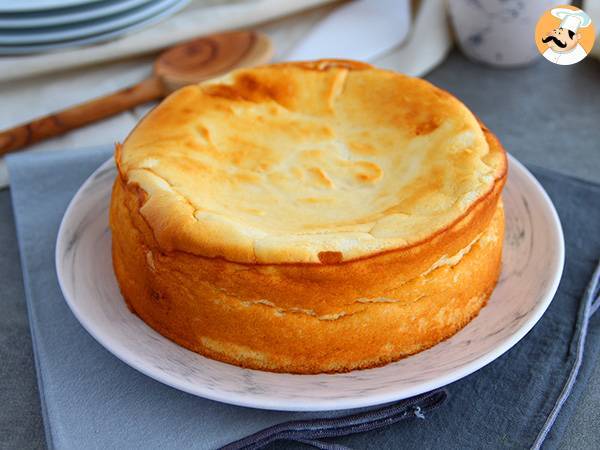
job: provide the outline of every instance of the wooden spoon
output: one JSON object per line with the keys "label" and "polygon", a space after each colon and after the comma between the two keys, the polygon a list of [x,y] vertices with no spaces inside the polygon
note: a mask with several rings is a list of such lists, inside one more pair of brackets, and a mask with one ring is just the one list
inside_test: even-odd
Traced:
{"label": "wooden spoon", "polygon": [[69,131],[122,112],[144,103],[162,98],[182,86],[195,83],[221,75],[235,68],[259,65],[268,62],[272,55],[272,46],[268,37],[261,33],[250,31],[240,31],[207,36],[189,41],[173,47],[160,54],[154,64],[153,76],[135,85],[106,96],[101,97],[0,132],[0,155],[17,150],[41,140],[63,134]]}

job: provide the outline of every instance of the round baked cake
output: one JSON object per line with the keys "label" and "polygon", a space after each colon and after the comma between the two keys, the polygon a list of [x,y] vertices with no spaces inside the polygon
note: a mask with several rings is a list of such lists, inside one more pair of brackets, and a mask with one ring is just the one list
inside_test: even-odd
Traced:
{"label": "round baked cake", "polygon": [[296,373],[340,372],[382,365],[430,347],[456,333],[478,314],[491,294],[500,273],[504,223],[501,195],[507,172],[506,155],[498,140],[457,98],[427,82],[353,61],[326,60],[311,62],[279,64],[235,71],[224,77],[176,91],[147,115],[116,151],[117,176],[112,196],[111,217],[114,270],[128,307],[156,331],[180,345],[205,356],[247,368]]}

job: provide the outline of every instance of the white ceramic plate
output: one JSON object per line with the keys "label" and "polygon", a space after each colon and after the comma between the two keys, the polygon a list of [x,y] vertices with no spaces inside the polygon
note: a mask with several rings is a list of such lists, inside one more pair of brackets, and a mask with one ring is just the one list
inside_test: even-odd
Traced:
{"label": "white ceramic plate", "polygon": [[176,13],[187,5],[192,0],[176,0],[170,2],[170,5],[165,9],[145,19],[118,29],[87,37],[57,42],[26,45],[0,45],[0,55],[19,55],[58,50],[73,47],[77,47],[105,42],[153,25],[167,18]]}
{"label": "white ceramic plate", "polygon": [[0,30],[0,45],[24,45],[56,42],[84,38],[124,28],[131,25],[148,19],[160,13],[177,2],[179,0],[153,0],[153,1],[114,15],[112,15],[95,20],[45,28]]}
{"label": "white ceramic plate", "polygon": [[553,298],[562,273],[564,258],[564,242],[560,222],[550,199],[534,177],[515,159],[511,157],[508,180],[504,193],[507,223],[502,275],[489,303],[473,321],[453,337],[423,352],[383,367],[334,375],[302,375],[278,374],[245,369],[208,359],[180,347],[158,334],[128,310],[118,288],[111,264],[111,237],[108,225],[108,208],[112,186],[116,173],[112,160],[105,163],[84,183],[69,205],[60,227],[56,249],[56,263],[58,278],[66,300],[74,314],[91,335],[113,354],[131,366],[159,381],[192,394],[231,404],[268,409],[307,411],[343,409],[375,405],[413,396],[445,385],[468,375],[496,359],[519,341],[538,321]]}
{"label": "white ceramic plate", "polygon": [[82,5],[64,9],[14,13],[0,13],[0,29],[36,28],[69,24],[83,21],[87,21],[104,17],[119,13],[140,6],[153,0],[110,0],[106,1],[87,3]]}

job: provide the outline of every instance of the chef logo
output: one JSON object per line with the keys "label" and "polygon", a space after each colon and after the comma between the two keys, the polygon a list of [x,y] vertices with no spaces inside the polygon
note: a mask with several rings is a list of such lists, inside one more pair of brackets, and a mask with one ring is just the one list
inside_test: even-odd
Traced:
{"label": "chef logo", "polygon": [[592,49],[595,37],[595,29],[589,16],[584,11],[572,6],[565,5],[548,10],[542,15],[537,24],[535,34],[535,39],[539,52],[550,62],[560,65],[571,65],[583,60]]}

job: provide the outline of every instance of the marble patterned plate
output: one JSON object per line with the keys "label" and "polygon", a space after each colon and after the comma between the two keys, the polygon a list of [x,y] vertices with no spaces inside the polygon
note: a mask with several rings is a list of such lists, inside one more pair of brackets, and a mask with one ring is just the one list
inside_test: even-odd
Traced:
{"label": "marble patterned plate", "polygon": [[508,181],[504,193],[507,222],[502,274],[499,283],[488,304],[475,319],[456,335],[428,350],[383,367],[341,374],[305,375],[278,374],[245,369],[206,358],[178,346],[155,332],[127,309],[116,282],[111,263],[111,236],[108,224],[108,206],[116,171],[112,160],[106,162],[85,182],[71,202],[61,223],[56,246],[56,263],[58,278],[67,303],[78,320],[99,343],[130,366],[163,383],[195,395],[227,403],[265,409],[307,411],[343,409],[376,405],[412,396],[443,386],[468,375],[496,359],[519,341],[538,321],[549,305],[557,289],[564,263],[564,242],[560,222],[550,199],[535,178],[511,156]]}

